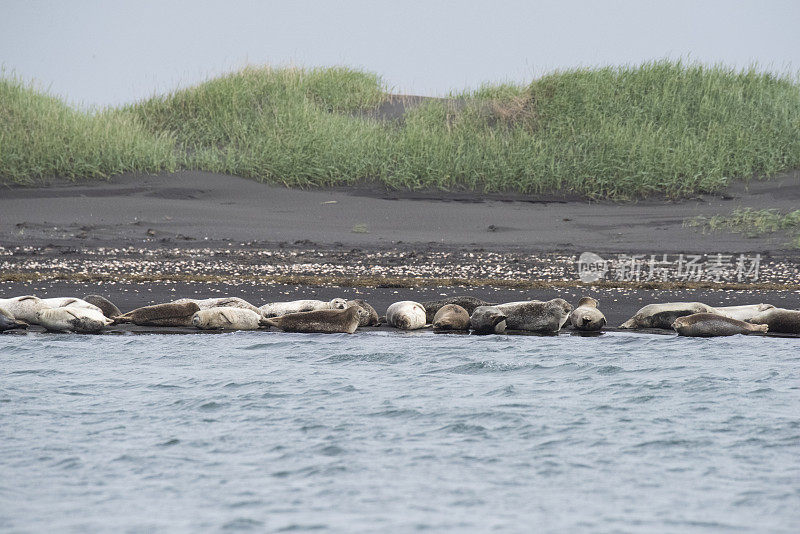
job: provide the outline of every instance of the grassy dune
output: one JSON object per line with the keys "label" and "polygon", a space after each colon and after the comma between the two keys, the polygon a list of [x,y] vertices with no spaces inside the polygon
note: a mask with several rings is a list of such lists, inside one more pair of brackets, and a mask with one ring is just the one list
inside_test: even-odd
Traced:
{"label": "grassy dune", "polygon": [[88,178],[104,178],[114,174],[135,170],[150,172],[176,169],[178,162],[175,153],[175,143],[170,134],[147,131],[131,114],[124,114],[111,110],[92,113],[81,112],[68,106],[61,101],[15,79],[1,79],[0,84],[0,182],[31,183],[55,176],[73,179]]}
{"label": "grassy dune", "polygon": [[388,96],[379,76],[343,68],[309,70],[250,68],[193,87],[124,107],[91,114],[81,113],[14,81],[0,81],[0,180],[23,182],[46,176],[99,177],[125,171],[189,168],[234,174],[291,186],[323,186],[375,180],[393,188],[432,188],[535,193],[578,193],[589,197],[622,199],[661,195],[674,198],[722,189],[732,178],[762,177],[800,166],[800,86],[794,77],[661,60],[634,67],[583,69],[552,73],[526,85],[494,85],[425,102],[410,109],[402,120],[383,121],[371,117]]}

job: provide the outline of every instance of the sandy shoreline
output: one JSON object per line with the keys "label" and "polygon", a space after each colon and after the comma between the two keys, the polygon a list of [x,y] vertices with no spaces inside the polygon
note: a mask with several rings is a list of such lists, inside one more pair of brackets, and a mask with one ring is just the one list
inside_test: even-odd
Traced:
{"label": "sandy shoreline", "polygon": [[[800,171],[768,181],[739,184],[722,194],[678,202],[651,201],[617,204],[582,200],[437,192],[393,192],[367,187],[303,191],[271,186],[240,178],[197,172],[183,172],[166,176],[120,176],[106,183],[0,188],[0,296],[35,294],[44,297],[100,293],[124,310],[183,297],[238,296],[257,304],[302,298],[366,298],[381,314],[393,301],[409,299],[421,301],[466,294],[494,302],[562,297],[574,304],[587,293],[598,298],[611,326],[620,324],[646,303],[680,300],[701,301],[713,306],[768,302],[780,307],[800,308],[800,250],[785,247],[786,235],[753,240],[736,234],[703,234],[682,225],[687,217],[729,212],[736,207],[795,209],[800,198]],[[617,287],[581,287],[575,261],[584,250],[605,255],[662,255],[697,254],[760,255],[760,278],[748,285],[720,287],[712,283],[679,286],[616,283]]]}
{"label": "sandy shoreline", "polygon": [[722,194],[677,202],[650,200],[633,203],[589,202],[581,199],[432,191],[400,192],[362,186],[347,189],[298,190],[257,183],[253,180],[202,172],[186,171],[168,175],[145,176],[123,175],[102,183],[0,188],[0,244],[4,246],[44,246],[50,244],[92,247],[157,246],[206,245],[225,248],[230,243],[247,243],[268,248],[284,244],[335,245],[378,248],[431,246],[480,248],[499,251],[515,249],[528,252],[669,253],[756,253],[796,257],[800,251],[786,248],[787,236],[782,234],[755,239],[727,233],[705,234],[682,226],[685,219],[699,215],[727,213],[737,207],[796,209],[800,197],[800,172],[789,173],[773,180],[738,183]]}

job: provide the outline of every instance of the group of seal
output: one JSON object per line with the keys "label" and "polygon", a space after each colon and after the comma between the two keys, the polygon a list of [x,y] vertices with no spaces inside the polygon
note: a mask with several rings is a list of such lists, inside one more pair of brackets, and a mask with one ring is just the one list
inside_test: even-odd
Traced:
{"label": "group of seal", "polygon": [[[360,327],[378,326],[382,323],[401,330],[415,330],[430,326],[436,331],[472,331],[476,334],[496,334],[511,330],[555,335],[566,325],[579,332],[599,332],[607,323],[597,300],[589,296],[583,297],[575,308],[564,299],[518,301],[505,303],[492,303],[469,296],[459,296],[421,303],[407,300],[389,305],[384,318],[380,318],[373,307],[362,299],[302,300],[269,303],[258,307],[238,297],[195,299],[182,298],[171,302],[146,306],[123,313],[111,301],[99,295],[88,295],[82,299],[73,297],[43,298],[27,295],[0,300],[0,331],[23,328],[30,324],[39,324],[49,331],[85,333],[97,333],[110,324],[123,323],[155,327],[193,327],[204,330],[251,330],[274,328],[287,332],[320,333],[353,333]],[[800,311],[778,308],[770,304],[716,307],[699,302],[670,302],[646,305],[621,325],[621,329],[670,329],[683,336],[706,337],[770,332],[775,333],[800,334]]]}

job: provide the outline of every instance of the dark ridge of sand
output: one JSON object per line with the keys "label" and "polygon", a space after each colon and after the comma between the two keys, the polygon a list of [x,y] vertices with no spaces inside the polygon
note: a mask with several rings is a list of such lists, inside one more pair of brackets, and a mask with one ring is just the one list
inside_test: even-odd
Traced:
{"label": "dark ridge of sand", "polygon": [[676,202],[649,200],[628,203],[590,202],[578,198],[432,191],[400,192],[365,184],[351,188],[300,190],[264,184],[249,179],[197,171],[184,171],[170,175],[119,175],[108,182],[78,183],[57,182],[45,187],[0,187],[0,245],[5,247],[54,245],[92,247],[140,246],[156,234],[162,246],[199,245],[224,247],[231,243],[254,243],[267,249],[281,243],[303,243],[311,245],[337,245],[377,249],[392,247],[462,247],[500,251],[512,249],[535,252],[660,253],[757,253],[798,258],[800,251],[788,247],[789,235],[780,233],[754,239],[731,233],[705,234],[682,225],[687,218],[728,213],[737,207],[772,208],[786,211],[796,209],[800,200],[800,170],[768,180],[736,183],[721,194]]}

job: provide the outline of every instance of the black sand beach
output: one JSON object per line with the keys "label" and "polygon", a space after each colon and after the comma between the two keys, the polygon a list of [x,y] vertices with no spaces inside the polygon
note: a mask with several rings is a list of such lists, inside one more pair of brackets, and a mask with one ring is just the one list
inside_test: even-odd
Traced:
{"label": "black sand beach", "polygon": [[[800,173],[787,174],[775,180],[740,183],[722,194],[678,202],[652,200],[629,203],[590,202],[585,200],[438,192],[398,192],[369,187],[304,191],[271,186],[240,178],[194,171],[161,176],[121,176],[104,183],[5,188],[0,191],[0,263],[2,270],[0,293],[5,296],[33,293],[42,296],[106,294],[124,310],[183,297],[226,295],[242,297],[254,303],[305,298],[365,298],[382,313],[391,302],[408,299],[422,301],[464,293],[495,302],[562,297],[575,304],[584,293],[598,297],[612,327],[618,325],[647,303],[679,300],[700,301],[716,306],[766,302],[789,308],[800,308],[800,253],[786,246],[784,234],[755,239],[728,233],[705,234],[682,225],[687,217],[725,213],[737,207],[792,209],[800,196]],[[620,280],[585,286],[577,278],[576,259],[584,250],[610,255],[744,254],[761,256],[760,278],[748,284],[663,284]]]}
{"label": "black sand beach", "polygon": [[666,253],[756,253],[795,256],[797,251],[786,250],[787,236],[778,234],[756,239],[728,233],[703,234],[682,224],[689,217],[728,213],[737,207],[795,209],[800,199],[800,171],[766,181],[739,182],[721,194],[674,202],[655,199],[628,203],[594,202],[574,198],[426,191],[391,191],[374,185],[357,185],[352,188],[300,190],[265,184],[242,178],[187,170],[177,174],[151,176],[123,175],[101,183],[58,183],[45,187],[7,187],[0,189],[0,243],[4,246],[41,246],[49,244],[96,247],[118,247],[144,244],[181,246],[188,243],[218,246],[246,242],[266,247],[299,242],[321,245],[376,247],[456,246],[498,250],[518,249],[531,252]]}

